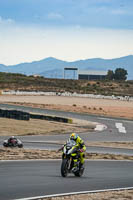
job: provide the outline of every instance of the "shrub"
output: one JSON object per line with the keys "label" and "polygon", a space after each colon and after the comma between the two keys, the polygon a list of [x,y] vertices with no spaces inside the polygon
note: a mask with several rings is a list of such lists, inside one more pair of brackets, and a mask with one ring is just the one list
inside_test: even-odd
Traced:
{"label": "shrub", "polygon": [[100,106],[99,110],[103,110]]}
{"label": "shrub", "polygon": [[73,107],[76,107],[78,105],[74,104],[73,103]]}

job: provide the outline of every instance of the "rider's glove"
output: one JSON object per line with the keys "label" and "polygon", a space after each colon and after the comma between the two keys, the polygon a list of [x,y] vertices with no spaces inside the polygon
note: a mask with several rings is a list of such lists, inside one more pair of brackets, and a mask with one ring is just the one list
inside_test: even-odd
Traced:
{"label": "rider's glove", "polygon": [[64,144],[62,147],[57,150],[57,152],[62,151],[64,147]]}

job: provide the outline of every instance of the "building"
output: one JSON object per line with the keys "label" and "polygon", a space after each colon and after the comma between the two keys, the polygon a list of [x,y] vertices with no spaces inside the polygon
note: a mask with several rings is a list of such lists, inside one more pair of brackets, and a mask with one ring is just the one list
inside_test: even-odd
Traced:
{"label": "building", "polygon": [[33,77],[37,78],[40,77],[42,77],[38,74],[33,74]]}
{"label": "building", "polygon": [[81,80],[104,80],[106,78],[107,72],[108,71],[97,71],[91,70],[88,70],[84,71],[78,71],[78,79]]}
{"label": "building", "polygon": [[[76,67],[65,67],[64,70],[64,78],[65,80],[67,76],[67,79],[69,76],[69,79],[79,79],[77,77],[78,73],[76,72],[78,72],[78,68]],[[71,73],[67,74],[65,73],[68,71],[73,72],[73,77]]]}

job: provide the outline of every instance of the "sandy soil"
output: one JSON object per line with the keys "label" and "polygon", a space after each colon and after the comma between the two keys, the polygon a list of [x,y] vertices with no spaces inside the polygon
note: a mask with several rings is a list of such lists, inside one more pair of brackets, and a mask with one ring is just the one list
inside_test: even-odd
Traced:
{"label": "sandy soil", "polygon": [[94,146],[99,147],[97,146],[102,147],[107,147],[122,148],[129,149],[133,149],[133,142],[132,141],[130,142],[123,142],[125,141],[121,142],[88,142],[87,140],[86,145],[87,146]]}
{"label": "sandy soil", "polygon": [[111,116],[122,117],[133,119],[133,102],[127,101],[116,100],[98,99],[85,98],[75,97],[52,96],[25,96],[7,95],[1,95],[0,98],[0,102],[2,103],[11,102],[24,104],[31,105],[37,107],[62,110],[68,111],[81,112],[96,114],[99,114],[107,116]]}
{"label": "sandy soil", "polygon": [[[4,148],[0,148],[0,160],[18,160],[40,159],[61,159],[61,152],[60,152],[53,150],[42,150],[36,149],[38,150],[31,149],[27,149],[21,148],[23,149],[15,148],[6,148],[2,147]],[[86,155],[85,158],[88,159],[104,159],[123,160],[133,160],[133,156],[121,155],[106,154],[92,153],[87,153],[86,151]]]}
{"label": "sandy soil", "polygon": [[[44,200],[71,200],[132,200],[133,198],[133,190],[122,190],[120,191],[104,192],[96,193],[84,194],[80,195],[76,195],[61,197],[45,198]],[[42,200],[44,199],[39,199]]]}
{"label": "sandy soil", "polygon": [[61,154],[60,152],[58,153],[55,151],[41,150],[37,149],[39,150],[35,150],[20,148],[22,149],[16,148],[6,148],[2,147],[4,148],[0,148],[0,160],[22,160],[37,159],[37,160],[40,159],[59,159],[61,158]]}

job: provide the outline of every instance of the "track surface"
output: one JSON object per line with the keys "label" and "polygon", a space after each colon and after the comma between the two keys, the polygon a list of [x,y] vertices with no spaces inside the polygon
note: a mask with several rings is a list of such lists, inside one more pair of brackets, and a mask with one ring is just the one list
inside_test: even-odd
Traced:
{"label": "track surface", "polygon": [[[25,197],[39,196],[43,195],[52,194],[93,190],[108,189],[116,188],[133,187],[133,162],[129,161],[86,161],[86,169],[83,178],[78,178],[71,175],[66,178],[62,178],[60,174],[60,167],[61,161],[18,161],[12,162],[4,161],[0,161],[0,200],[9,200]],[[37,109],[28,108],[16,106],[6,105],[1,104],[0,108],[15,108],[31,112],[35,112],[39,113],[48,114],[58,115],[68,117],[72,117],[105,124],[108,128],[105,130],[100,132],[86,133],[82,133],[82,138],[86,141],[133,141],[133,134],[132,129],[133,125],[133,121],[124,119],[109,118],[96,116],[90,116],[86,114],[81,114],[69,113],[58,111],[52,111]],[[68,138],[69,134],[64,135],[46,136],[32,136],[18,137],[24,141],[25,148],[33,148],[56,149],[60,146],[56,145],[50,144],[53,141],[63,141]],[[95,152],[123,154],[133,155],[132,150],[112,148],[104,148],[88,147],[87,150],[89,152]],[[117,128],[116,124],[120,124],[126,129],[122,132]],[[1,143],[5,137],[0,137]],[[48,140],[49,144],[45,144]],[[37,143],[32,143],[37,141]]]}
{"label": "track surface", "polygon": [[66,178],[62,178],[60,174],[60,167],[61,161],[19,161],[11,162],[5,161],[7,162],[0,162],[0,200],[9,200],[27,197],[31,197],[36,196],[72,192],[106,189],[117,188],[129,187],[133,186],[133,162],[123,161],[86,161],[86,167],[85,172],[83,177],[81,178],[74,177],[74,175],[70,175]]}

